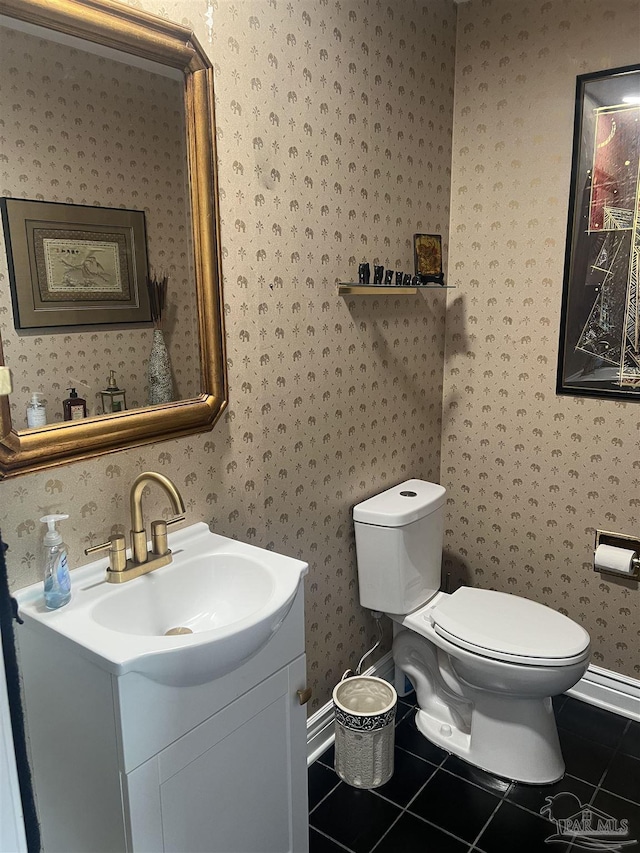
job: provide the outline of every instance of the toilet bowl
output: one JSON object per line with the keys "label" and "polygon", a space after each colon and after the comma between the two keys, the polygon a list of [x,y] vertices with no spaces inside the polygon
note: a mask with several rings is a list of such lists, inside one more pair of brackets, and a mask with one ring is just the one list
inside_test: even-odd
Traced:
{"label": "toilet bowl", "polygon": [[418,480],[409,480],[354,507],[360,599],[363,606],[387,613],[395,623],[393,651],[395,665],[407,675],[415,687],[418,706],[416,726],[432,742],[476,766],[500,776],[533,784],[553,783],[563,776],[564,766],[550,697],[570,689],[585,673],[591,656],[588,632],[564,615],[526,598],[490,590],[462,587],[451,595],[440,591],[444,487]]}

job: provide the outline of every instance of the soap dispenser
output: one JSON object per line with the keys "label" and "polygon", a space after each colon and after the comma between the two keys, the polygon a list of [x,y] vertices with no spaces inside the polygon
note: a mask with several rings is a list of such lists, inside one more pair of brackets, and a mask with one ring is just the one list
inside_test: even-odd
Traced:
{"label": "soap dispenser", "polygon": [[42,392],[33,392],[31,400],[27,407],[27,424],[29,428],[34,428],[46,425],[46,408],[40,400],[42,396]]}
{"label": "soap dispenser", "polygon": [[85,399],[78,397],[78,395],[75,388],[69,388],[70,396],[63,401],[63,416],[65,421],[87,418],[87,407]]}
{"label": "soap dispenser", "polygon": [[43,538],[42,548],[43,556],[43,572],[45,605],[47,609],[52,610],[58,609],[68,603],[71,598],[71,585],[68,564],[67,549],[56,526],[57,522],[69,518],[68,514],[50,514],[39,519],[48,525],[48,529]]}

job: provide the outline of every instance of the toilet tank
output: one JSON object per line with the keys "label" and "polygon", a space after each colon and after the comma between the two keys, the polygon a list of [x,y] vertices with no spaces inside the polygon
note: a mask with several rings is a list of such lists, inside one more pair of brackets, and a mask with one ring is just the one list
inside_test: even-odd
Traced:
{"label": "toilet tank", "polygon": [[444,510],[446,490],[440,485],[416,479],[412,479],[391,488],[355,506],[353,512],[355,530],[360,602],[363,607],[388,613],[406,614],[423,605],[440,589]]}

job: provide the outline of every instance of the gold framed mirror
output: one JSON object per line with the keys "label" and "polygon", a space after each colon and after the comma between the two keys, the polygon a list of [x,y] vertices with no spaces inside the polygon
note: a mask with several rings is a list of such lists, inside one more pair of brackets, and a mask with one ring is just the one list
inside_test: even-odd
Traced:
{"label": "gold framed mirror", "polygon": [[[184,100],[186,175],[190,225],[187,241],[191,249],[190,267],[192,271],[195,324],[199,341],[199,372],[200,394],[174,402],[93,416],[80,420],[58,422],[35,428],[22,428],[8,397],[0,399],[0,479],[127,448],[210,430],[228,403],[223,324],[218,199],[216,178],[213,70],[210,61],[189,29],[110,0],[0,0],[0,13],[6,22],[21,22],[25,27],[42,28],[71,43],[78,38],[97,46],[96,50],[124,52],[135,62],[160,65],[180,80]],[[14,389],[21,393],[20,406],[28,388],[17,388],[14,379]],[[94,357],[103,372],[108,375],[99,355]],[[0,364],[6,364],[0,338]],[[29,344],[35,351],[38,339],[30,338]],[[45,197],[46,201],[66,200]]]}

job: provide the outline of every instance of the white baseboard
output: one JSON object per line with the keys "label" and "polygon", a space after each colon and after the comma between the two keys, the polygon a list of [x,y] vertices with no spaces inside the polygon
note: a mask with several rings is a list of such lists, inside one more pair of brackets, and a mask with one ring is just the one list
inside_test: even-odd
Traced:
{"label": "white baseboard", "polygon": [[[323,752],[331,746],[334,741],[334,712],[333,703],[331,699],[307,720],[307,745],[308,765],[312,764]],[[361,675],[374,676],[393,682],[394,666],[391,652],[389,652]]]}
{"label": "white baseboard", "polygon": [[[640,721],[640,681],[590,664],[588,671],[575,687],[568,691],[568,695],[592,705],[599,707],[633,720]],[[334,715],[333,704],[330,700],[307,720],[307,729],[308,765],[312,763],[334,742],[334,731],[333,727]],[[363,675],[374,675],[393,683],[394,667],[391,651],[363,673]]]}
{"label": "white baseboard", "polygon": [[590,665],[588,671],[575,687],[568,691],[568,695],[592,705],[599,707],[633,720],[640,721],[640,681],[618,673],[592,665]]}

